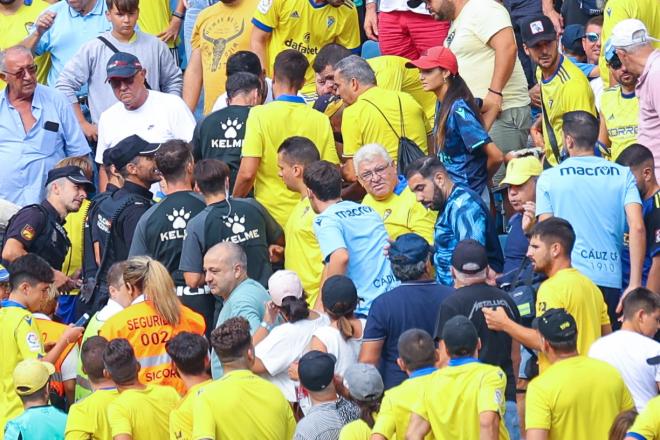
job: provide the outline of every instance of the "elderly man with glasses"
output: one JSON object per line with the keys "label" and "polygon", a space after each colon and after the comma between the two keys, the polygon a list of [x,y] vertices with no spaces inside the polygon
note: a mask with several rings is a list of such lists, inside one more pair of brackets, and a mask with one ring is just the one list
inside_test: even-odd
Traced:
{"label": "elderly man with glasses", "polygon": [[354,165],[358,181],[368,193],[361,203],[372,208],[381,216],[390,239],[395,240],[402,234],[414,232],[426,239],[429,244],[433,244],[434,230],[434,224],[438,213],[428,209],[416,200],[415,196],[407,186],[404,176],[398,176],[396,166],[385,148],[379,144],[367,144],[360,148],[354,156]]}
{"label": "elderly man with glasses", "polygon": [[37,84],[36,74],[37,68],[30,50],[21,46],[15,46],[0,53],[0,78],[8,84],[5,91],[0,94],[0,174],[3,178],[0,188],[0,199],[4,199],[21,206],[38,203],[44,198],[45,183],[48,171],[60,160],[68,156],[82,156],[90,153],[90,149],[70,107],[63,95],[51,88]]}

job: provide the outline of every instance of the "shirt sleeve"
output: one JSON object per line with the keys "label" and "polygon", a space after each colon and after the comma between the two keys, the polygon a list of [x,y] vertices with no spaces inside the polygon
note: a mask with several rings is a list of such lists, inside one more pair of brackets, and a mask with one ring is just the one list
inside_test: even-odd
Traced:
{"label": "shirt sleeve", "polygon": [[537,182],[536,193],[536,215],[538,216],[542,214],[553,214],[553,209],[549,194],[548,181],[551,180],[551,176],[543,172],[540,176]]}
{"label": "shirt sleeve", "polygon": [[196,440],[199,439],[215,439],[215,418],[210,404],[203,391],[202,394],[198,395],[193,404],[193,415],[192,438]]}
{"label": "shirt sleeve", "polygon": [[471,17],[470,30],[486,45],[494,35],[504,28],[512,27],[511,19],[507,10],[500,4],[495,2],[491,4],[490,2],[480,3],[480,8],[472,9],[477,13]]}
{"label": "shirt sleeve", "polygon": [[386,320],[386,308],[384,302],[377,297],[373,302],[371,306],[364,330],[362,341],[377,341],[386,339],[387,335]]}
{"label": "shirt sleeve", "polygon": [[134,233],[129,252],[129,257],[146,255],[150,255],[146,242],[146,226],[148,218],[146,215],[143,215],[138,222]]}
{"label": "shirt sleeve", "polygon": [[58,97],[52,101],[57,102],[59,117],[64,140],[64,149],[66,157],[77,156],[85,156],[91,153],[89,145],[75,116],[71,106],[63,95],[59,91],[55,91]]}
{"label": "shirt sleeve", "polygon": [[647,247],[649,256],[653,258],[660,255],[660,193],[657,193],[654,198],[653,203],[652,210],[645,218],[645,223],[647,234]]}
{"label": "shirt sleeve", "polygon": [[264,339],[255,346],[255,356],[260,359],[267,371],[272,376],[285,372],[295,359],[291,350],[291,340],[287,337],[285,324],[275,327],[271,333]]}
{"label": "shirt sleeve", "polygon": [[45,224],[45,219],[39,208],[34,207],[21,210],[12,221],[9,225],[6,231],[5,241],[10,238],[12,238],[18,241],[27,249],[42,231]]}
{"label": "shirt sleeve", "polygon": [[459,208],[460,212],[456,215],[452,217],[452,228],[460,241],[467,239],[473,239],[486,246],[487,222],[487,215],[484,211],[474,200],[471,204],[465,204]]}
{"label": "shirt sleeve", "polygon": [[318,215],[314,221],[313,225],[315,234],[318,242],[325,262],[329,260],[331,254],[338,249],[343,248],[348,249],[343,236],[342,229],[338,221],[328,216]]}
{"label": "shirt sleeve", "polygon": [[628,433],[629,434],[635,434],[634,438],[651,440],[660,438],[656,435],[660,432],[660,419],[658,416],[658,411],[660,411],[660,397],[656,397],[650,401],[649,401],[644,411],[643,411],[638,415]]}
{"label": "shirt sleeve", "polygon": [[536,316],[540,316],[548,310],[554,308],[565,308],[565,306],[559,299],[563,296],[560,294],[555,294],[552,288],[547,286],[544,286],[545,282],[540,285],[537,293],[536,308]]}
{"label": "shirt sleeve", "polygon": [[63,93],[70,104],[78,103],[78,99],[76,93],[81,89],[83,85],[88,83],[89,79],[92,75],[92,66],[95,62],[94,47],[98,44],[104,44],[93,40],[82,46],[80,50],[65,64],[56,83],[55,88]]}
{"label": "shirt sleeve", "polygon": [[343,156],[349,158],[354,156],[357,151],[362,145],[362,135],[356,111],[360,111],[355,107],[358,103],[355,103],[351,106],[347,107],[344,111],[342,119],[341,130],[343,141]]}
{"label": "shirt sleeve", "polygon": [[278,27],[280,20],[279,14],[280,2],[285,0],[259,0],[258,4],[253,17],[252,22],[255,26],[264,31],[269,32]]}
{"label": "shirt sleeve", "polygon": [[64,360],[61,367],[62,380],[64,381],[76,379],[77,373],[77,363],[79,355],[79,350],[77,345],[74,345]]}
{"label": "shirt sleeve", "polygon": [[21,319],[15,331],[15,336],[17,345],[23,359],[37,359],[43,357],[45,354],[41,337],[35,320],[30,314]]}
{"label": "shirt sleeve", "polygon": [[262,216],[264,220],[266,231],[267,244],[273,244],[282,236],[283,232],[282,228],[263,205],[260,204],[256,199],[246,198],[245,201],[250,204],[254,206],[258,209]]}
{"label": "shirt sleeve", "polygon": [[263,310],[260,311],[254,303],[254,302],[245,297],[239,297],[232,301],[232,316],[239,316],[246,319],[249,323],[250,329],[250,334],[253,335],[259,329],[261,321],[263,317]]}
{"label": "shirt sleeve", "polygon": [[186,272],[203,273],[203,258],[204,244],[200,235],[203,234],[203,224],[197,225],[202,222],[193,220],[187,224],[185,237],[183,241],[179,270]]}
{"label": "shirt sleeve", "polygon": [[246,124],[245,139],[244,137],[242,152],[242,157],[253,157],[260,158],[263,156],[266,143],[261,125],[259,117],[261,109],[255,108],[249,112]]}
{"label": "shirt sleeve", "polygon": [[467,150],[472,152],[491,142],[491,139],[486,131],[469,106],[462,100],[454,102],[451,115],[457,128],[459,134]]}
{"label": "shirt sleeve", "polygon": [[116,402],[112,402],[108,407],[107,413],[108,417],[108,422],[112,436],[114,437],[123,434],[132,435],[132,429],[130,421],[130,416],[127,408],[124,407]]}
{"label": "shirt sleeve", "polygon": [[324,128],[323,131],[323,137],[321,141],[321,160],[325,160],[331,163],[336,164],[340,163],[336,148],[331,126],[328,118],[324,116],[322,124]]}
{"label": "shirt sleeve", "polygon": [[168,113],[172,119],[171,123],[174,133],[174,138],[186,140],[188,142],[192,140],[196,124],[195,118],[183,100],[177,99],[176,101],[179,108],[176,110]]}
{"label": "shirt sleeve", "polygon": [[626,190],[624,200],[624,206],[635,203],[641,205],[642,203],[640,196],[639,190],[636,184],[636,180],[628,167],[626,170]]}
{"label": "shirt sleeve", "polygon": [[[182,96],[183,78],[182,73],[175,60],[168,46],[162,41],[158,40],[159,64],[159,81],[161,92],[172,94],[180,97]],[[192,134],[191,130],[191,135],[186,139],[189,140]]]}
{"label": "shirt sleeve", "polygon": [[111,148],[111,137],[106,134],[110,128],[107,122],[107,116],[106,112],[101,113],[97,126],[98,130],[97,145],[96,152],[94,159],[97,164],[101,165],[103,162],[103,154],[107,149]]}
{"label": "shirt sleeve", "polygon": [[405,436],[405,433],[397,433],[400,435],[395,437],[396,431],[396,422],[392,400],[386,392],[381,403],[381,404],[379,413],[371,432],[373,434],[379,434],[383,436],[387,439],[391,439]]}
{"label": "shirt sleeve", "polygon": [[495,367],[483,376],[480,385],[477,405],[479,414],[490,411],[498,413],[502,417],[505,411],[505,399],[506,375],[499,367]]}
{"label": "shirt sleeve", "polygon": [[528,387],[526,401],[525,425],[527,429],[535,429],[550,430],[551,426],[551,419],[552,411],[550,406],[549,397],[545,396],[544,390],[537,386],[539,382],[535,381],[531,381]]}
{"label": "shirt sleeve", "polygon": [[139,220],[148,208],[146,205],[128,205],[120,215],[120,219],[117,223],[121,223],[120,231],[123,231],[123,239],[126,244],[131,243]]}

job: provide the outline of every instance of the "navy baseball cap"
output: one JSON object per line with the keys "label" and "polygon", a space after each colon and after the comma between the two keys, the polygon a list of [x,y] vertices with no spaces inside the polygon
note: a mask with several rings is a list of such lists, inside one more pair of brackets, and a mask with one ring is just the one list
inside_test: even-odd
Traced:
{"label": "navy baseball cap", "polygon": [[456,315],[447,321],[442,328],[441,336],[444,343],[450,353],[458,355],[462,354],[466,355],[470,355],[476,350],[478,342],[478,336],[477,331],[473,323],[465,315]]}
{"label": "navy baseball cap", "polygon": [[86,190],[89,192],[93,192],[95,188],[94,184],[86,177],[82,169],[76,166],[71,165],[50,170],[48,173],[45,185],[46,185],[60,178],[66,178],[72,182],[80,185],[84,185]]}
{"label": "navy baseball cap", "polygon": [[543,41],[551,41],[556,40],[557,36],[553,23],[546,15],[539,15],[541,16],[534,17],[523,22],[521,26],[521,34],[523,42],[530,48]]}
{"label": "navy baseball cap", "polygon": [[416,233],[407,233],[402,235],[401,235],[393,242],[392,242],[388,252],[390,261],[396,264],[415,264],[421,261],[425,261],[433,250],[425,239]]}
{"label": "navy baseball cap", "polygon": [[160,148],[160,144],[149,143],[138,135],[132,135],[118,142],[112,149],[113,151],[109,154],[109,158],[118,170],[122,169],[125,166],[137,156],[152,156]]}
{"label": "navy baseball cap", "polygon": [[298,364],[298,372],[300,383],[308,390],[314,392],[321,391],[326,388],[331,384],[334,377],[334,373],[336,358],[333,354],[312,350],[301,357]]}
{"label": "navy baseball cap", "polygon": [[142,65],[136,56],[132,54],[124,52],[116,52],[109,60],[106,66],[106,72],[107,74],[106,81],[115,78],[128,78],[133,76],[142,70]]}
{"label": "navy baseball cap", "polygon": [[466,239],[458,243],[453,252],[451,262],[452,266],[459,272],[472,275],[480,272],[488,266],[488,259],[485,247],[475,240],[471,239]]}
{"label": "navy baseball cap", "polygon": [[565,27],[561,39],[562,46],[567,49],[571,52],[580,55],[585,55],[584,49],[582,45],[582,39],[585,35],[585,29],[583,25],[577,24],[573,24]]}
{"label": "navy baseball cap", "polygon": [[407,2],[407,6],[412,9],[414,9],[418,7],[423,3],[425,3],[425,1],[423,0],[408,0]]}
{"label": "navy baseball cap", "polygon": [[564,342],[568,342],[574,339],[577,334],[577,326],[574,317],[568,313],[565,309],[559,308],[548,309],[543,315],[534,319],[532,323],[533,328],[537,329],[547,341],[557,343]]}
{"label": "navy baseball cap", "polygon": [[336,315],[343,315],[355,309],[358,303],[358,296],[356,287],[351,279],[343,275],[335,275],[328,278],[324,283],[322,289],[322,302],[325,309]]}

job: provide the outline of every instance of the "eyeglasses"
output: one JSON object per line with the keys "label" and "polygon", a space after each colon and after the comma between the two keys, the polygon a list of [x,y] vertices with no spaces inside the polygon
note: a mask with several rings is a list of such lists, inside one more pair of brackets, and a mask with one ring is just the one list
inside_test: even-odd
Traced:
{"label": "eyeglasses", "polygon": [[592,32],[588,32],[590,33],[586,33],[585,36],[589,42],[594,43],[599,41],[600,40],[600,36],[598,33]]}
{"label": "eyeglasses", "polygon": [[133,76],[125,78],[113,78],[109,80],[108,81],[112,88],[116,89],[120,87],[122,83],[126,84],[126,86],[131,86],[134,82],[135,78],[137,74],[133,75]]}
{"label": "eyeglasses", "polygon": [[607,64],[613,69],[616,70],[620,69],[622,67],[622,63],[619,58],[618,55],[615,54],[608,62]]}
{"label": "eyeglasses", "polygon": [[382,177],[384,176],[386,171],[391,165],[392,164],[388,164],[376,168],[373,170],[368,171],[360,175],[360,178],[364,181],[371,181],[376,176]]}
{"label": "eyeglasses", "polygon": [[30,76],[34,76],[36,73],[38,68],[36,64],[32,64],[32,65],[22,68],[15,72],[3,71],[6,75],[10,75],[15,77],[18,78],[22,78],[24,77],[26,73]]}

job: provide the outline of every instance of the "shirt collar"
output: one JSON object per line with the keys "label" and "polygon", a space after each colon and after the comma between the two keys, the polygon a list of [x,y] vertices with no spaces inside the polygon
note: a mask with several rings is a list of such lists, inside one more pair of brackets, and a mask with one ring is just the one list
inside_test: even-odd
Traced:
{"label": "shirt collar", "polygon": [[141,303],[145,301],[145,295],[143,294],[141,294],[132,301],[131,304],[132,305]]}
{"label": "shirt collar", "polygon": [[153,199],[153,195],[150,190],[127,180],[124,184],[123,188],[126,192],[137,194],[149,199]]}
{"label": "shirt collar", "polygon": [[42,313],[38,312],[32,314],[34,318],[43,320],[52,321],[52,319],[48,316]]}
{"label": "shirt collar", "polygon": [[297,103],[306,104],[305,100],[301,97],[296,95],[279,95],[275,100],[275,101],[279,101]]}
{"label": "shirt collar", "polygon": [[410,374],[409,378],[415,378],[425,376],[430,374],[436,371],[437,369],[438,368],[432,366],[430,367],[421,368],[419,369],[414,371]]}
{"label": "shirt collar", "polygon": [[3,308],[10,307],[15,307],[20,308],[28,311],[27,307],[15,301],[11,300],[2,300],[4,301],[0,302],[0,306]]}
{"label": "shirt collar", "polygon": [[472,363],[479,363],[479,360],[468,356],[469,357],[465,357],[452,359],[448,362],[448,366],[452,367],[453,366],[459,366],[466,365]]}
{"label": "shirt collar", "polygon": [[60,224],[64,224],[65,220],[61,218],[59,214],[48,200],[44,200],[41,205],[52,215],[56,218],[57,218]]}
{"label": "shirt collar", "polygon": [[[44,107],[41,98],[41,92],[40,87],[45,87],[40,84],[37,84],[34,91],[31,104],[32,108],[40,108],[40,109]],[[14,108],[10,101],[8,99],[8,87],[6,87],[5,90],[0,93],[0,105],[4,101],[6,101],[8,106]]]}

